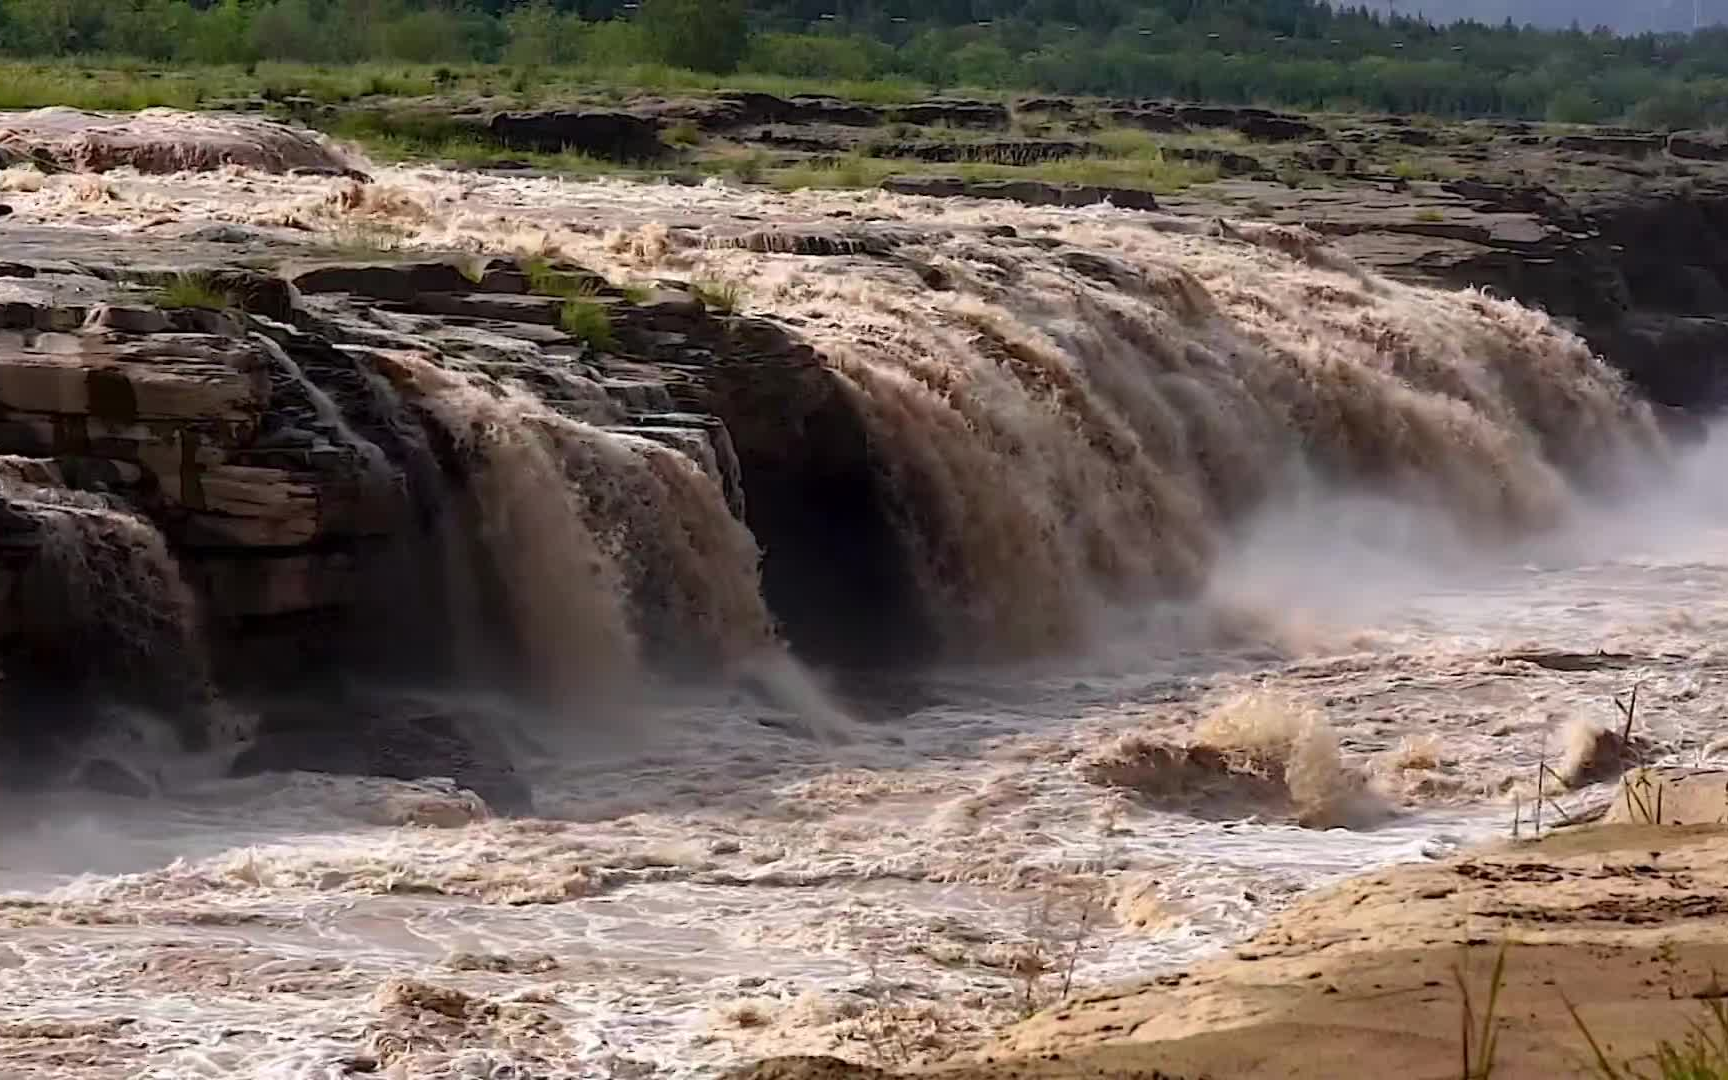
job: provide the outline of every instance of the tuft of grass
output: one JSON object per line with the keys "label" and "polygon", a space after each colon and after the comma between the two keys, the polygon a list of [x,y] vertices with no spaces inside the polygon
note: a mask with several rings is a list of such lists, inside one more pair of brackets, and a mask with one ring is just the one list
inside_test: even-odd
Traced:
{"label": "tuft of grass", "polygon": [[1461,1080],[1492,1080],[1498,1045],[1497,1010],[1504,983],[1509,942],[1503,939],[1497,954],[1490,978],[1487,1002],[1478,1021],[1468,980],[1462,966],[1455,966],[1453,971],[1455,982],[1460,992],[1462,1004],[1460,1020],[1461,1038]]}
{"label": "tuft of grass", "polygon": [[653,294],[653,288],[637,281],[620,286],[619,290],[625,299],[632,304],[646,304]]}
{"label": "tuft of grass", "polygon": [[1616,1065],[1582,1019],[1575,1005],[1563,997],[1565,1006],[1590,1048],[1595,1072],[1603,1080],[1728,1080],[1728,1006],[1716,990],[1717,995],[1706,998],[1707,1017],[1694,1023],[1691,1032],[1679,1043],[1663,1040],[1647,1058],[1655,1072],[1636,1067],[1631,1061]]}
{"label": "tuft of grass", "polygon": [[590,300],[599,294],[601,287],[599,279],[592,275],[559,270],[543,257],[527,260],[523,269],[531,293],[535,295],[560,298],[572,301]]}
{"label": "tuft of grass", "polygon": [[1429,208],[1417,211],[1414,217],[1417,222],[1426,223],[1439,223],[1444,222],[1445,216],[1442,212],[1436,209]]}
{"label": "tuft of grass", "polygon": [[741,284],[731,281],[702,280],[691,282],[691,291],[709,311],[727,315],[736,314],[741,307],[746,296],[746,290]]}
{"label": "tuft of grass", "polygon": [[566,301],[559,315],[559,326],[567,333],[585,342],[595,349],[604,350],[612,348],[615,342],[610,314],[604,305],[594,300],[572,298]]}
{"label": "tuft of grass", "polygon": [[211,275],[199,271],[174,275],[159,285],[152,298],[156,306],[163,309],[199,309],[221,311],[237,306],[233,294],[219,286]]}

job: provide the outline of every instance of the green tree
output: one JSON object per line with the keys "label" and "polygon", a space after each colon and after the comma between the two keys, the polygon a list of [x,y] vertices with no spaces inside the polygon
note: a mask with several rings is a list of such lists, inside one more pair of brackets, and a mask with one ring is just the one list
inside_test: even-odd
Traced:
{"label": "green tree", "polygon": [[324,61],[336,59],[338,55],[328,24],[313,7],[309,0],[275,0],[255,11],[250,27],[251,51],[260,58],[283,60]]}
{"label": "green tree", "polygon": [[1555,123],[1586,124],[1599,122],[1603,118],[1604,110],[1602,105],[1585,90],[1577,87],[1568,87],[1554,94],[1547,105],[1547,119]]}
{"label": "green tree", "polygon": [[503,20],[506,37],[505,59],[515,65],[543,66],[574,63],[582,57],[585,26],[575,13],[562,13],[546,0],[533,0],[508,12]]}
{"label": "green tree", "polygon": [[257,59],[250,31],[252,9],[237,0],[223,0],[201,12],[193,22],[183,52],[188,58],[208,63],[246,63]]}
{"label": "green tree", "polygon": [[644,0],[639,18],[655,58],[671,66],[722,73],[736,70],[750,44],[744,0]]}

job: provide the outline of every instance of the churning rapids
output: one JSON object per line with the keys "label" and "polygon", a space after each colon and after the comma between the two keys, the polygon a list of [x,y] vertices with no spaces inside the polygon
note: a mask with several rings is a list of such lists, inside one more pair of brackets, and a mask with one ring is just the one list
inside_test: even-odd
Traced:
{"label": "churning rapids", "polygon": [[[473,795],[443,786],[302,774],[219,779],[236,743],[162,759],[165,793],[148,800],[71,793],[0,798],[0,1076],[73,1078],[340,1077],[359,1067],[392,1077],[692,1076],[771,1053],[822,1052],[893,1066],[965,1051],[996,1026],[1073,988],[1155,973],[1231,943],[1300,891],[1381,862],[1423,858],[1509,827],[1544,755],[1588,780],[1590,733],[1634,685],[1651,757],[1708,757],[1724,712],[1711,684],[1728,663],[1728,511],[1718,483],[1727,450],[1710,438],[1675,446],[1608,368],[1546,317],[1485,296],[1417,289],[1368,275],[1302,232],[1111,210],[1041,211],[1000,204],[478,177],[386,168],[374,183],[251,175],[9,179],[18,220],[131,232],[216,223],[297,237],[383,235],[407,249],[554,252],[615,277],[718,280],[815,347],[860,407],[939,662],[916,674],[847,676],[835,695],[778,650],[749,535],[706,470],[400,357],[393,387],[479,441],[481,539],[512,554],[504,587],[545,685],[532,706],[488,696],[464,704],[495,718],[535,787],[536,817],[497,818]],[[743,689],[667,685],[642,671],[636,557],[663,568],[658,630],[751,677]],[[75,549],[82,523],[113,508],[43,501]],[[172,592],[171,558],[145,535],[136,573]],[[599,683],[608,706],[571,721],[558,703]]]}

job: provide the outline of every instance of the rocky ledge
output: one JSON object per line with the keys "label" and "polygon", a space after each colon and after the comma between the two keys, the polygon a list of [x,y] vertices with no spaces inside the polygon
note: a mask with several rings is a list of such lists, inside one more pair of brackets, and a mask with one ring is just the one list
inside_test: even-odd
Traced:
{"label": "rocky ledge", "polygon": [[1082,206],[1091,204],[1307,226],[1326,235],[1361,262],[1394,276],[1452,287],[1475,286],[1541,308],[1567,322],[1665,404],[1714,407],[1728,398],[1728,374],[1720,362],[1728,342],[1728,151],[1719,135],[1701,131],[1651,132],[1612,127],[1552,128],[1517,122],[1418,123],[1399,116],[1301,115],[1255,108],[1149,100],[1031,97],[1011,101],[944,98],[885,107],[820,96],[721,93],[688,99],[645,96],[609,103],[574,101],[534,110],[438,99],[364,101],[350,106],[382,131],[449,130],[499,147],[497,166],[519,168],[511,153],[570,149],[668,173],[731,172],[753,182],[776,180],[775,171],[870,159],[836,183],[877,182],[890,192],[946,199],[1012,200],[1030,205]]}
{"label": "rocky ledge", "polygon": [[[916,639],[916,618],[859,416],[814,353],[773,322],[716,312],[677,282],[623,292],[585,268],[552,262],[534,268],[575,284],[606,330],[571,328],[565,296],[532,295],[524,263],[511,259],[334,260],[313,250],[266,273],[207,258],[210,248],[189,242],[175,271],[99,260],[114,238],[68,230],[19,231],[13,261],[0,268],[0,653],[7,703],[0,738],[26,776],[109,721],[104,702],[152,703],[179,721],[187,745],[207,737],[212,696],[258,715],[257,743],[235,768],[313,767],[395,776],[455,775],[505,810],[527,802],[484,718],[447,707],[392,707],[358,686],[532,685],[505,588],[508,553],[487,539],[475,498],[473,435],[413,384],[414,365],[449,373],[481,396],[515,402],[487,423],[530,423],[539,408],[630,446],[661,444],[704,471],[764,548],[763,585],[785,636],[807,656],[855,664],[881,663]],[[649,664],[680,672],[718,662],[651,614],[667,605],[642,600],[632,630]],[[670,559],[636,536],[629,588],[638,601],[677,588]],[[843,635],[825,614],[838,606],[861,613]],[[97,768],[104,787],[148,786],[115,780],[125,769]]]}

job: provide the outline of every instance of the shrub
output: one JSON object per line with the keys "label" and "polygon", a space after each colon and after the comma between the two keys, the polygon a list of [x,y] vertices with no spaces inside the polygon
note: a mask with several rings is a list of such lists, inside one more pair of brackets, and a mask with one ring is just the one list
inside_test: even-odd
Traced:
{"label": "shrub", "polygon": [[585,342],[595,349],[610,349],[614,343],[610,314],[603,304],[593,300],[571,299],[564,304],[559,316],[559,325],[567,333]]}
{"label": "shrub", "polygon": [[644,0],[638,19],[653,55],[666,64],[698,71],[729,72],[737,68],[750,42],[743,0]]}

